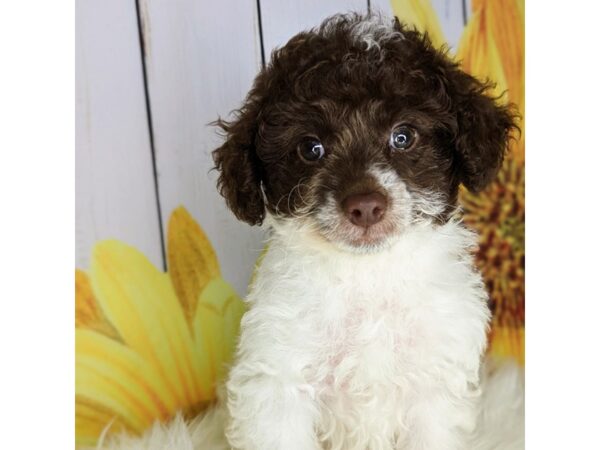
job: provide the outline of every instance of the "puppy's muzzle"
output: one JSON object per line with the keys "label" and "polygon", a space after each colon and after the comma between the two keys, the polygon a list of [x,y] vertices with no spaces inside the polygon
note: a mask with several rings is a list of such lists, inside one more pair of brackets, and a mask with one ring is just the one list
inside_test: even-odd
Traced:
{"label": "puppy's muzzle", "polygon": [[342,209],[351,223],[365,229],[381,221],[385,214],[387,207],[387,201],[384,195],[377,192],[360,194],[354,194],[345,198],[342,203]]}

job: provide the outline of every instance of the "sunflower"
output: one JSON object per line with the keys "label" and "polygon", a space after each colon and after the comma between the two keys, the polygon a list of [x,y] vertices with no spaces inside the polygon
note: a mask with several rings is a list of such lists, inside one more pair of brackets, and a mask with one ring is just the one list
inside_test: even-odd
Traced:
{"label": "sunflower", "polygon": [[225,368],[232,355],[244,305],[232,288],[222,279],[215,253],[204,233],[184,208],[180,207],[173,212],[168,225],[168,273],[164,273],[152,265],[142,253],[123,243],[113,240],[98,242],[93,249],[89,274],[76,269],[76,445],[95,445],[102,431],[140,433],[157,420],[167,421],[180,411],[189,416],[203,409],[215,399],[215,387],[224,374]]}
{"label": "sunflower", "polygon": [[[480,246],[477,256],[477,263],[482,272],[489,291],[493,316],[489,347],[492,354],[502,356],[513,356],[524,364],[525,301],[524,296],[525,185],[524,176],[525,143],[524,121],[520,120],[521,135],[515,136],[497,179],[482,193],[474,195],[463,189],[460,194],[460,200],[464,210],[464,221],[480,234]],[[455,57],[463,69],[482,80],[489,80],[496,84],[491,93],[503,101],[508,101],[516,105],[520,115],[524,118],[524,0],[473,0],[471,4],[472,13],[460,40]],[[440,48],[445,42],[439,22],[429,0],[392,0],[392,6],[398,17],[427,32],[433,44]]]}

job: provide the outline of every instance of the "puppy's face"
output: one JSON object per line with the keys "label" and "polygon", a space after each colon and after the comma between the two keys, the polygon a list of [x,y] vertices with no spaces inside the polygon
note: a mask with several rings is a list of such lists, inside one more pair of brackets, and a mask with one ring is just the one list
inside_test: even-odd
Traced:
{"label": "puppy's face", "polygon": [[[449,207],[455,200],[458,181],[454,173],[452,153],[444,146],[444,132],[435,125],[443,119],[426,110],[419,98],[411,98],[409,83],[400,85],[383,98],[377,94],[377,89],[365,90],[359,80],[352,81],[353,92],[346,98],[335,96],[342,86],[323,85],[319,92],[310,91],[315,97],[298,102],[289,98],[274,102],[258,132],[257,154],[262,164],[267,209],[275,218],[293,220],[341,247],[360,250],[372,250],[384,245],[416,221],[422,219],[442,220]],[[322,78],[341,69],[334,63],[327,67],[324,63],[310,77]],[[333,79],[344,80],[337,73]]]}
{"label": "puppy's face", "polygon": [[237,120],[230,123],[220,122],[228,140],[213,155],[220,171],[219,188],[237,217],[252,224],[260,223],[268,210],[276,222],[292,223],[341,248],[353,251],[375,251],[386,246],[417,221],[444,222],[455,208],[459,183],[463,183],[471,190],[480,190],[494,177],[502,161],[513,119],[508,109],[499,106],[485,94],[486,86],[462,72],[443,54],[433,49],[428,40],[416,32],[404,28],[396,21],[387,21],[378,17],[338,16],[325,22],[319,29],[297,35],[273,55],[270,65],[259,74],[245,104],[238,112]]}

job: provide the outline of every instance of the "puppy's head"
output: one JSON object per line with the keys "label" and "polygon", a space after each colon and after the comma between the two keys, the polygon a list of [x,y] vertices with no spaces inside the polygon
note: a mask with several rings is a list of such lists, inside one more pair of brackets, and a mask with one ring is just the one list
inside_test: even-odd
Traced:
{"label": "puppy's head", "polygon": [[245,103],[232,122],[219,121],[227,141],[212,154],[220,172],[219,189],[237,218],[252,224],[260,224],[268,212],[275,224],[292,223],[341,248],[357,251],[374,251],[385,246],[417,221],[444,222],[455,208],[459,183],[474,191],[482,189],[493,179],[501,165],[514,122],[510,109],[499,105],[486,94],[488,86],[462,71],[443,53],[433,48],[427,37],[392,20],[376,16],[340,15],[329,19],[317,29],[296,35],[282,48],[274,52],[270,64],[258,75]]}

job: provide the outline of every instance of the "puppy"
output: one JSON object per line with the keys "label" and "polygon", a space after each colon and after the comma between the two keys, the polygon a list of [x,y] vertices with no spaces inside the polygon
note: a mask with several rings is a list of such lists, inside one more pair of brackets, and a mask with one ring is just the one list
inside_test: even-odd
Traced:
{"label": "puppy", "polygon": [[233,122],[219,121],[227,140],[212,154],[219,173],[218,187],[235,216],[252,225],[264,224],[269,233],[268,250],[259,265],[247,299],[249,309],[243,318],[237,356],[226,384],[227,438],[232,448],[250,450],[375,449],[470,449],[480,409],[480,369],[490,316],[485,288],[471,258],[477,237],[461,223],[457,207],[458,185],[477,192],[493,180],[501,164],[515,120],[509,107],[501,106],[487,94],[487,86],[464,72],[422,34],[395,21],[376,16],[339,15],[326,20],[319,28],[298,34],[272,55],[271,62],[262,70]]}

